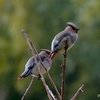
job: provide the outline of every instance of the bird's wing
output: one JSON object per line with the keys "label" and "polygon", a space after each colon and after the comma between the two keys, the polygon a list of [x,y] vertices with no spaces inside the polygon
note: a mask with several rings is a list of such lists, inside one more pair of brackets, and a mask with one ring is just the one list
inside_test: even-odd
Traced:
{"label": "bird's wing", "polygon": [[31,73],[32,69],[28,69],[24,71],[19,77],[20,78],[24,78],[30,75],[31,74],[33,73]]}
{"label": "bird's wing", "polygon": [[[55,37],[52,43],[52,52],[55,52],[59,47],[60,42],[61,44],[61,40],[62,42],[64,38],[65,40],[65,37],[69,36],[69,33],[68,33],[64,31],[63,31],[59,33],[55,36]],[[66,37],[66,39],[67,39],[67,38]]]}

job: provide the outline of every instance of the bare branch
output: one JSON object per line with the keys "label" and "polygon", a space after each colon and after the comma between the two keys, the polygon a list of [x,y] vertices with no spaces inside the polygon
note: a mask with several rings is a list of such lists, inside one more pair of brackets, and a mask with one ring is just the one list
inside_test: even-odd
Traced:
{"label": "bare branch", "polygon": [[27,45],[28,43],[29,48],[31,51],[33,56],[35,56],[35,51],[34,51],[32,42],[29,40],[28,36],[25,31],[25,30],[22,29],[21,31],[24,35],[26,40],[27,40]]}
{"label": "bare branch", "polygon": [[65,86],[65,80],[66,68],[66,59],[67,53],[67,49],[65,47],[64,57],[63,61],[63,65],[61,66],[62,68],[62,77],[61,90],[61,94],[62,100],[64,100],[64,96]]}
{"label": "bare branch", "polygon": [[47,74],[53,86],[56,91],[59,98],[59,100],[61,100],[61,96],[56,86],[49,73],[48,71]]}
{"label": "bare branch", "polygon": [[[59,100],[61,100],[61,97],[59,92],[54,82],[46,68],[42,62],[40,57],[38,56],[41,64],[45,70],[53,86],[56,91],[59,98]],[[37,54],[37,51],[36,52]]]}
{"label": "bare branch", "polygon": [[84,83],[77,91],[75,94],[70,100],[76,100],[76,99],[81,92],[83,93],[84,91],[83,92],[84,85]]}
{"label": "bare branch", "polygon": [[41,72],[39,67],[38,66],[38,70],[40,74],[41,78],[40,78],[46,90],[49,100],[52,100],[51,96],[49,92],[44,78]]}
{"label": "bare branch", "polygon": [[49,88],[47,84],[47,88],[51,96],[54,100],[58,100],[57,99],[53,94],[51,90]]}
{"label": "bare branch", "polygon": [[61,100],[61,97],[59,92],[54,82],[46,68],[42,62],[40,57],[39,57],[41,65],[43,66],[51,82],[53,86],[56,91],[59,98],[59,100]]}
{"label": "bare branch", "polygon": [[[40,60],[40,62],[42,62],[40,57],[38,55],[38,53],[35,47],[29,39],[27,34],[26,34],[25,30],[22,30],[22,32],[24,35],[27,41],[29,47],[31,51],[33,56],[36,55],[38,56]],[[45,80],[40,70],[39,66],[37,66],[38,68],[38,70],[40,74],[41,78],[40,78],[46,90],[49,100],[53,100],[52,99],[49,93]],[[36,59],[35,58],[36,64],[38,64]],[[45,69],[45,70],[47,69],[43,66]],[[42,63],[42,65],[43,65],[43,64]]]}
{"label": "bare branch", "polygon": [[22,98],[21,99],[21,100],[25,100],[24,99],[26,95],[33,83],[34,77],[32,77],[31,81],[24,94]]}
{"label": "bare branch", "polygon": [[25,30],[22,30],[22,32],[24,35],[26,39],[30,49],[33,55],[37,54],[36,55],[38,56],[41,63],[41,64],[44,68],[45,69],[48,76],[50,80],[56,91],[59,98],[59,100],[61,100],[61,97],[59,92],[57,88],[50,75],[46,68],[42,62],[40,56],[39,58],[38,53],[37,51],[29,39],[27,34],[26,34]]}
{"label": "bare branch", "polygon": [[[61,97],[59,92],[54,82],[46,68],[42,62],[40,57],[37,55],[39,58],[41,64],[45,70],[53,86],[56,91],[59,98],[59,100],[61,100]],[[36,52],[37,54],[37,51]]]}

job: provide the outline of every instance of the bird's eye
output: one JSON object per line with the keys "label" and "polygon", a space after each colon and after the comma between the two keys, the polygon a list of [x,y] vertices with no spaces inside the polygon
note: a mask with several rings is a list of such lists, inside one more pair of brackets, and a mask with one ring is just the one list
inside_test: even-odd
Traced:
{"label": "bird's eye", "polygon": [[72,27],[73,30],[76,30],[76,28]]}
{"label": "bird's eye", "polygon": [[76,28],[72,27],[72,28],[77,34],[78,30]]}

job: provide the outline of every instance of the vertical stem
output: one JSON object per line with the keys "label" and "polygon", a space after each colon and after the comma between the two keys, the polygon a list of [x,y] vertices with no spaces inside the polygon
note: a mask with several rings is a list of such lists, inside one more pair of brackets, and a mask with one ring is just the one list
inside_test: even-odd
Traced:
{"label": "vertical stem", "polygon": [[64,56],[63,60],[62,71],[62,81],[61,86],[62,84],[61,89],[61,94],[62,100],[64,100],[64,96],[65,86],[65,80],[66,68],[66,58],[67,54],[65,53],[67,53],[67,49],[65,48]]}
{"label": "vertical stem", "polygon": [[61,96],[56,86],[49,73],[48,71],[47,74],[53,86],[57,93],[59,100],[61,100]]}
{"label": "vertical stem", "polygon": [[44,78],[41,72],[40,73],[40,69],[38,67],[41,77],[42,78],[40,78],[45,88],[47,95],[49,99],[50,100],[52,100],[51,96],[49,92]]}

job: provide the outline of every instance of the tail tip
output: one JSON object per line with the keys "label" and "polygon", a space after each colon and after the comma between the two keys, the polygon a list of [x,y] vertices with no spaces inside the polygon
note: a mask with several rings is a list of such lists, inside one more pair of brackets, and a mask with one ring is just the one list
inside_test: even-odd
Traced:
{"label": "tail tip", "polygon": [[16,79],[20,80],[22,78],[19,77]]}

